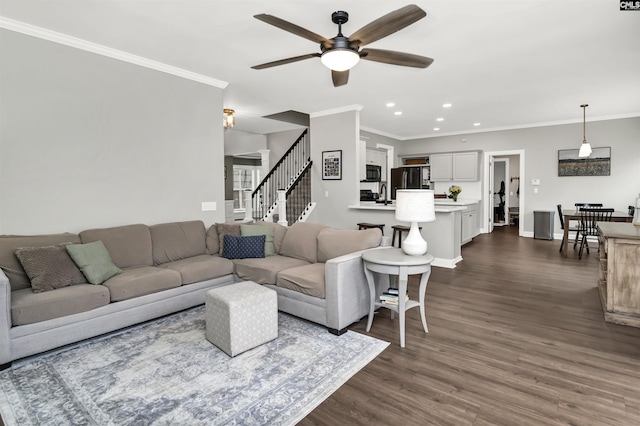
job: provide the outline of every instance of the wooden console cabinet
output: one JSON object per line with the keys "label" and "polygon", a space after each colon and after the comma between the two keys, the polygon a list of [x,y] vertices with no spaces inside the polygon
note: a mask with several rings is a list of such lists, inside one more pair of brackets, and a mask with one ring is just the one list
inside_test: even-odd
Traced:
{"label": "wooden console cabinet", "polygon": [[640,227],[629,223],[602,222],[598,224],[601,242],[600,259],[599,286],[600,297],[603,306],[605,321],[636,327],[640,327]]}

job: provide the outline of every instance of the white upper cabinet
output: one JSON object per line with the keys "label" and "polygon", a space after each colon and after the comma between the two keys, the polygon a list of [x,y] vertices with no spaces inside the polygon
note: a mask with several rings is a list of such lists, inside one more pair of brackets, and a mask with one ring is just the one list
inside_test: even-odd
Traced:
{"label": "white upper cabinet", "polygon": [[453,181],[478,181],[478,152],[467,152],[463,153],[453,153]]}
{"label": "white upper cabinet", "polygon": [[431,181],[478,181],[478,152],[463,152],[465,153],[430,154],[431,170]]}
{"label": "white upper cabinet", "polygon": [[452,181],[452,154],[430,154],[431,174],[431,181]]}

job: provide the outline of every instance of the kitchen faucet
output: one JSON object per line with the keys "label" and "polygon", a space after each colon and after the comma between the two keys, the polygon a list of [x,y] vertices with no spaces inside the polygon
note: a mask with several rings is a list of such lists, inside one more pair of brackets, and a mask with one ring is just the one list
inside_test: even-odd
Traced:
{"label": "kitchen faucet", "polygon": [[387,188],[386,183],[382,183],[380,187],[380,192],[384,194],[383,204],[385,205],[388,204],[387,197]]}

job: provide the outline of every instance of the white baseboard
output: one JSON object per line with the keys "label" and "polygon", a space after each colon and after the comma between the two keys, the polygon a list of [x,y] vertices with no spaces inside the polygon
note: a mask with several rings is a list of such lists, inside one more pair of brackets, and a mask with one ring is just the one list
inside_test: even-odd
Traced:
{"label": "white baseboard", "polygon": [[455,268],[457,263],[463,260],[462,255],[457,257],[453,259],[437,258],[436,257],[432,263],[432,266],[434,266],[446,268],[451,269]]}

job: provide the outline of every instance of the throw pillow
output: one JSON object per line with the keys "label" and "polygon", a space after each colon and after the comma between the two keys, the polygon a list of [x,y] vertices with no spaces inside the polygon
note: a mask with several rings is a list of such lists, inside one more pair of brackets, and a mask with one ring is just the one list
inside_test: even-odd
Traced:
{"label": "throw pillow", "polygon": [[122,273],[122,270],[113,263],[109,254],[102,241],[98,240],[87,244],[74,244],[66,246],[68,253],[87,279],[92,284],[99,284],[116,275]]}
{"label": "throw pillow", "polygon": [[269,226],[249,225],[241,225],[240,227],[242,236],[248,236],[265,235],[265,242],[264,253],[265,257],[268,256],[273,256],[276,254],[275,250],[274,241],[274,228]]}
{"label": "throw pillow", "polygon": [[60,244],[51,246],[19,248],[15,250],[15,254],[22,265],[31,282],[32,291],[35,293],[40,293],[76,284],[86,283],[86,279],[68,254],[66,248],[66,244]]}
{"label": "throw pillow", "polygon": [[224,244],[222,256],[228,259],[263,258],[265,257],[264,251],[265,239],[266,239],[265,235],[253,236],[237,237],[230,235],[224,235]]}
{"label": "throw pillow", "polygon": [[219,252],[223,254],[224,244],[224,236],[227,235],[237,236],[237,237],[241,236],[240,227],[240,223],[217,223],[216,226],[219,238]]}

